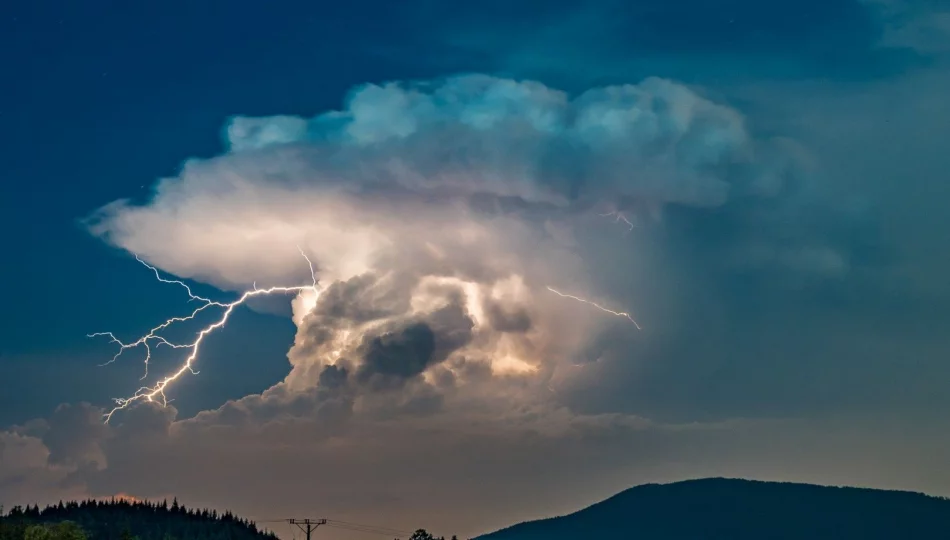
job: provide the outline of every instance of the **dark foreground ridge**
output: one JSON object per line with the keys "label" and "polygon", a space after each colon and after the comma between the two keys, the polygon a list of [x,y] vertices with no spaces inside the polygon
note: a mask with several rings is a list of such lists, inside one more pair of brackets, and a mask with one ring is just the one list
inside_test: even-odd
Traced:
{"label": "dark foreground ridge", "polygon": [[908,492],[715,478],[687,481],[663,485],[649,484],[632,488],[570,515],[519,524],[481,537],[476,540],[562,540],[582,538],[634,538],[638,540],[678,540],[682,539],[727,540],[786,540],[950,539],[950,499]]}
{"label": "dark foreground ridge", "polygon": [[[0,518],[0,540],[56,540],[79,540],[83,537],[95,540],[278,540],[273,534],[259,530],[253,522],[239,518],[228,512],[219,514],[215,511],[187,509],[175,500],[171,503],[132,502],[122,499],[109,501],[92,500],[80,502],[61,503],[41,509],[35,506],[26,508],[14,507],[4,516]],[[36,528],[37,524],[49,527]]]}
{"label": "dark foreground ridge", "polygon": [[[174,500],[170,506],[166,501],[159,503],[114,499],[110,501],[89,500],[81,502],[66,502],[40,509],[36,506],[14,507],[5,516],[0,506],[0,540],[279,540],[272,532],[259,530],[254,522],[240,518],[229,512],[220,514],[213,510],[187,509]],[[413,540],[445,540],[445,537],[436,537],[423,529],[410,532],[336,520],[324,519],[321,523],[332,528]],[[283,522],[287,520],[269,520],[264,523]],[[459,540],[453,535],[450,540]]]}

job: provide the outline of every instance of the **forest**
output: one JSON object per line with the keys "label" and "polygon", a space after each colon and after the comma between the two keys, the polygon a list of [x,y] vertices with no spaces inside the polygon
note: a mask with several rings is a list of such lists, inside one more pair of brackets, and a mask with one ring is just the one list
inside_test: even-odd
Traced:
{"label": "forest", "polygon": [[[14,506],[5,515],[0,507],[0,540],[278,540],[273,532],[260,529],[254,522],[236,516],[230,512],[219,513],[215,510],[186,508],[175,499],[171,502],[132,501],[125,499],[111,499],[61,503],[41,509],[37,505],[24,507]],[[445,540],[433,536],[422,528],[409,536],[408,540]]]}
{"label": "forest", "polygon": [[258,529],[254,523],[226,512],[220,514],[213,510],[189,509],[174,499],[170,505],[166,500],[159,503],[121,499],[61,503],[41,509],[37,506],[13,507],[0,520],[0,540],[277,540],[276,535]]}

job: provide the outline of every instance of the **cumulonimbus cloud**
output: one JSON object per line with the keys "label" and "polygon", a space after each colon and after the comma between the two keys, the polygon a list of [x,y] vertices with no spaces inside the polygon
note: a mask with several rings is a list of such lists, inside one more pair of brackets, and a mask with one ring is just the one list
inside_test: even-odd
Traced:
{"label": "cumulonimbus cloud", "polygon": [[596,88],[575,97],[535,82],[471,75],[424,83],[361,86],[350,94],[345,110],[325,113],[309,119],[287,116],[231,119],[225,131],[229,152],[214,159],[187,161],[178,177],[160,181],[149,204],[138,206],[119,200],[92,217],[92,231],[176,274],[233,286],[283,278],[300,266],[294,246],[299,244],[318,257],[322,272],[344,280],[371,268],[382,253],[404,250],[420,229],[433,244],[479,243],[492,219],[514,216],[521,222],[560,218],[571,213],[605,208],[633,213],[656,212],[666,204],[718,206],[731,199],[761,195],[787,170],[787,154],[775,157],[772,144],[752,139],[739,112],[704,98],[684,86],[663,79],[648,79],[639,84]]}
{"label": "cumulonimbus cloud", "polygon": [[[696,369],[708,356],[733,354],[735,341],[720,340],[730,305],[710,310],[726,293],[705,285],[738,268],[743,278],[777,266],[797,276],[839,277],[848,270],[848,254],[804,222],[815,200],[806,151],[789,139],[760,137],[738,111],[677,83],[658,79],[570,95],[538,83],[472,75],[427,82],[366,85],[353,90],[343,109],[310,117],[231,118],[224,131],[228,150],[215,158],[187,161],[178,176],[160,181],[145,204],[117,201],[102,208],[87,220],[93,233],[166,272],[234,291],[258,285],[309,285],[311,277],[301,250],[314,262],[320,294],[305,291],[291,301],[297,332],[287,356],[291,372],[273,387],[183,419],[153,403],[123,410],[108,427],[81,433],[59,427],[28,443],[46,449],[57,474],[96,493],[135,492],[136,496],[173,492],[189,471],[212,471],[195,487],[227,485],[226,473],[267,456],[276,463],[311,463],[319,455],[321,481],[361,477],[361,491],[395,497],[379,478],[411,483],[406,467],[455,453],[454,479],[486,470],[527,471],[551,452],[563,471],[579,461],[628,463],[632,448],[666,460],[666,439],[730,438],[735,425],[713,411],[711,421],[695,425],[695,417],[660,418],[637,410],[649,392],[631,383],[651,361],[669,371]],[[628,320],[550,292],[548,286],[634,315],[645,328],[641,333]],[[649,389],[652,395],[685,391],[667,382]],[[87,409],[62,410],[61,419],[90,417]],[[589,389],[604,399],[590,408]],[[330,506],[339,497],[336,491],[320,501]]]}
{"label": "cumulonimbus cloud", "polygon": [[[359,86],[348,96],[345,108],[311,117],[232,118],[225,129],[227,152],[212,159],[187,161],[178,176],[159,181],[151,200],[141,206],[122,199],[104,207],[88,219],[92,232],[170,273],[232,289],[305,280],[307,268],[297,249],[312,257],[323,289],[318,297],[306,291],[293,301],[298,334],[289,356],[293,368],[286,380],[263,397],[289,403],[295,394],[319,388],[320,401],[342,399],[348,412],[403,409],[415,413],[472,408],[473,401],[515,394],[531,403],[549,402],[552,382],[571,368],[604,326],[620,320],[549,291],[548,286],[587,296],[597,289],[588,278],[591,267],[610,265],[623,269],[638,253],[618,250],[593,255],[584,251],[594,221],[605,227],[607,214],[626,227],[655,224],[668,206],[713,209],[729,204],[768,208],[803,174],[801,151],[786,141],[755,138],[739,112],[672,81],[650,77],[639,84],[594,88],[574,96],[538,83],[469,74],[435,81]],[[750,265],[777,261],[793,267],[812,246],[771,245],[758,237]]]}

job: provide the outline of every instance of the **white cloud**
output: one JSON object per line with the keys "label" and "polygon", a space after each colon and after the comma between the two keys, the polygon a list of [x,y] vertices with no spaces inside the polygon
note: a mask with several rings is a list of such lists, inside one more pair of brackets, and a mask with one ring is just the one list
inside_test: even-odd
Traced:
{"label": "white cloud", "polygon": [[[533,429],[551,429],[541,413],[554,398],[552,384],[574,374],[575,367],[607,326],[622,325],[635,334],[630,322],[547,291],[549,285],[580,296],[596,293],[588,272],[600,266],[629,267],[647,253],[585,250],[585,244],[610,225],[599,213],[612,210],[650,224],[669,205],[714,209],[729,202],[772,201],[786,180],[795,178],[797,155],[786,141],[757,140],[748,130],[742,114],[671,81],[650,77],[639,84],[593,88],[574,97],[536,82],[468,75],[427,82],[360,86],[349,95],[346,108],[304,119],[285,116],[232,119],[227,129],[229,152],[213,159],[187,162],[178,177],[161,180],[151,201],[139,206],[121,200],[105,207],[92,219],[92,231],[168,272],[230,288],[309,282],[298,246],[314,261],[323,290],[318,298],[299,296],[293,303],[298,335],[289,356],[293,369],[283,383],[263,396],[227,409],[242,419],[260,407],[268,418],[279,404],[373,416],[395,411],[424,416],[479,411],[490,403],[505,403],[485,410],[502,418],[510,411],[530,407]],[[795,246],[782,237],[780,251],[758,236],[756,246],[771,264],[812,272],[843,265],[827,247]],[[320,399],[307,398],[314,387]]]}
{"label": "white cloud", "polygon": [[[757,148],[768,145],[751,140],[740,114],[670,81],[649,78],[640,84],[593,89],[574,98],[540,84],[473,75],[414,85],[365,85],[352,92],[345,110],[326,113],[308,120],[284,116],[233,119],[227,129],[231,153],[213,159],[187,162],[178,177],[162,180],[151,203],[138,207],[120,200],[102,209],[93,221],[93,231],[172,273],[234,287],[301,277],[296,244],[315,256],[324,280],[348,279],[401,252],[422,250],[421,238],[442,251],[452,246],[510,259],[511,245],[501,246],[507,236],[532,243],[531,222],[565,220],[586,206],[656,208],[671,203],[716,207],[732,197],[749,195],[748,181],[768,173],[752,160]],[[523,211],[513,216],[512,204]]]}
{"label": "white cloud", "polygon": [[[583,413],[564,404],[573,381],[584,379],[584,364],[597,357],[636,365],[654,337],[670,331],[662,306],[683,294],[664,243],[677,229],[663,229],[666,209],[720,212],[751,226],[755,234],[710,236],[733,247],[689,275],[714,275],[723,266],[786,268],[789,272],[839,277],[847,267],[847,259],[822,240],[769,232],[799,209],[782,198],[809,180],[800,148],[786,140],[757,138],[740,113],[671,81],[650,78],[639,84],[597,88],[573,96],[538,83],[472,75],[425,83],[369,85],[354,89],[344,109],[310,117],[233,118],[227,129],[228,152],[212,159],[187,161],[178,177],[162,180],[144,206],[118,201],[101,209],[91,220],[92,231],[165,271],[232,289],[279,284],[307,284],[311,278],[298,246],[314,261],[322,291],[292,300],[297,334],[288,355],[292,368],[285,379],[259,395],[247,396],[189,419],[175,420],[175,410],[143,405],[120,413],[107,433],[79,439],[73,452],[63,452],[53,437],[49,446],[94,493],[126,492],[138,496],[179,491],[182,484],[200,501],[217,498],[227,470],[244,470],[250,484],[265,482],[251,464],[264,456],[281,465],[268,471],[282,478],[317,460],[321,479],[339,486],[349,478],[382,500],[392,515],[421,503],[400,489],[383,488],[385,482],[427,494],[435,508],[468,476],[508,470],[516,480],[546,455],[559,471],[593,459],[572,475],[579,482],[603,481],[610,469],[631,462],[633,447],[661,461],[668,439],[732,429],[732,425],[665,425],[631,413]],[[548,292],[548,285],[639,315],[648,329],[640,334],[627,320]],[[413,469],[445,457],[445,469],[430,476],[451,481],[441,488],[412,474]],[[640,225],[623,244],[625,227],[601,215],[615,210]],[[597,284],[605,273],[623,277],[621,290]],[[473,493],[472,506],[491,511],[493,498]],[[630,297],[654,297],[642,318]],[[329,508],[352,493],[318,499]],[[515,489],[515,481],[493,483],[498,489]]]}
{"label": "white cloud", "polygon": [[8,431],[0,431],[0,492],[3,496],[3,503],[6,509],[15,504],[25,504],[37,501],[51,501],[63,497],[80,497],[86,494],[84,487],[67,481],[71,468],[48,462],[51,453],[38,436],[15,429]]}

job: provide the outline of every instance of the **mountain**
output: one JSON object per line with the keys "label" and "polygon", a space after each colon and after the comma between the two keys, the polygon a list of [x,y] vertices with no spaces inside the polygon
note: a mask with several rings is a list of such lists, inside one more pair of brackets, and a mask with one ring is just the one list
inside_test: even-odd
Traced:
{"label": "mountain", "polygon": [[663,485],[651,484],[635,487],[570,515],[523,523],[480,537],[476,540],[553,540],[585,538],[627,538],[639,540],[763,540],[806,540],[950,539],[950,499],[908,492],[715,478],[686,481]]}
{"label": "mountain", "polygon": [[[277,540],[276,536],[259,530],[253,522],[239,518],[228,512],[219,514],[215,511],[188,509],[174,501],[169,506],[167,502],[155,503],[119,499],[110,501],[91,500],[80,502],[61,503],[41,509],[35,506],[24,508],[14,506],[7,515],[0,517],[0,540],[22,540],[26,537],[36,538],[36,533],[29,533],[32,526],[71,522],[78,525],[85,537],[94,540],[214,540]],[[53,528],[50,535],[42,534],[40,540],[79,539],[67,529]]]}

